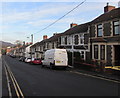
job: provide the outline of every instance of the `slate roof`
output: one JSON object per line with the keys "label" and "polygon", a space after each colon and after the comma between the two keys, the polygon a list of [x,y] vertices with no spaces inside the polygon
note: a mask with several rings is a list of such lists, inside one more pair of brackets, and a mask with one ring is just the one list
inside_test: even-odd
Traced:
{"label": "slate roof", "polygon": [[51,42],[59,40],[57,39],[64,33],[59,33],[55,35],[54,35],[48,39],[47,38],[46,42]]}
{"label": "slate roof", "polygon": [[92,21],[90,22],[93,24],[105,21],[111,20],[116,18],[120,18],[120,8],[116,8],[112,10],[101,15]]}
{"label": "slate roof", "polygon": [[37,45],[42,45],[46,42],[50,42],[57,41],[58,37],[60,37],[62,34],[63,33],[59,33],[49,38],[36,43],[30,47],[35,47]]}
{"label": "slate roof", "polygon": [[91,23],[89,22],[87,23],[78,25],[65,31],[63,34],[64,35],[69,35],[78,33],[82,33],[87,32],[89,24]]}

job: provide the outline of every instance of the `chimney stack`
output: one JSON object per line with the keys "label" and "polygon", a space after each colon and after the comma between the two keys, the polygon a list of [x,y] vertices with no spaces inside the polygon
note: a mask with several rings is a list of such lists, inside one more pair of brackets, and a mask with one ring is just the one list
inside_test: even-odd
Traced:
{"label": "chimney stack", "polygon": [[53,36],[57,35],[57,33],[53,33]]}
{"label": "chimney stack", "polygon": [[43,41],[44,40],[48,38],[47,35],[44,35],[43,37]]}
{"label": "chimney stack", "polygon": [[107,4],[108,5],[104,7],[104,13],[108,12],[116,8],[114,7],[116,6],[110,6],[108,2]]}
{"label": "chimney stack", "polygon": [[78,25],[75,23],[71,23],[70,26],[70,28],[72,28]]}

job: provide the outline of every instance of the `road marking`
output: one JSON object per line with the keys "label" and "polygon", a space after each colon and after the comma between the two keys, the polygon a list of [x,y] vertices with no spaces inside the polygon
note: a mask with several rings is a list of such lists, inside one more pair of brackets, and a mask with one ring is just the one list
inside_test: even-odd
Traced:
{"label": "road marking", "polygon": [[69,71],[69,72],[78,74],[91,77],[100,79],[113,82],[118,83],[120,83],[120,81],[109,79],[105,78],[92,75],[88,74],[82,73],[75,71]]}
{"label": "road marking", "polygon": [[7,69],[6,68],[4,64],[4,67],[6,75],[7,82],[8,90],[9,97],[13,98],[12,97],[12,94],[10,86],[10,81],[8,75]]}
{"label": "road marking", "polygon": [[[24,96],[21,90],[19,85],[18,84],[18,83],[15,78],[15,77],[12,72],[6,61],[3,59],[5,64],[4,67],[5,65],[6,69],[8,72],[11,79],[16,93],[18,98],[22,97],[23,98],[24,98]],[[9,87],[10,87],[10,86],[9,85]]]}

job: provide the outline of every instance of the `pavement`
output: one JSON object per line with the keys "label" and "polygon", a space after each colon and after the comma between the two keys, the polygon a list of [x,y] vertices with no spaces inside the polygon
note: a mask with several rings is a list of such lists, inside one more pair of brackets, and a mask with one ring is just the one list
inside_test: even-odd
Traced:
{"label": "pavement", "polygon": [[[79,68],[75,68],[72,66],[68,66],[70,70],[71,68],[74,72],[75,71],[86,74],[95,76],[99,77],[113,80],[118,81],[120,82],[120,75],[118,74],[114,74],[110,72],[99,72],[88,69],[77,67]],[[117,70],[112,70],[114,71],[115,71]],[[111,70],[113,69],[109,69]],[[107,70],[107,69],[106,68],[106,70]]]}

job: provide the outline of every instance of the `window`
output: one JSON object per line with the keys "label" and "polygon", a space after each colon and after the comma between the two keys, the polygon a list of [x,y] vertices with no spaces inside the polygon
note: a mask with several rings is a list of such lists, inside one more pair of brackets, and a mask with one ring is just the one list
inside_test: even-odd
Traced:
{"label": "window", "polygon": [[65,37],[65,45],[67,45],[67,37]]}
{"label": "window", "polygon": [[71,42],[71,37],[69,35],[68,39],[68,43],[70,46]]}
{"label": "window", "polygon": [[102,24],[98,24],[100,25],[97,25],[97,36],[100,37],[103,35],[102,26]]}
{"label": "window", "polygon": [[54,41],[52,44],[52,48],[54,49]]}
{"label": "window", "polygon": [[61,46],[61,36],[58,41],[58,42]]}
{"label": "window", "polygon": [[120,33],[120,25],[119,21],[114,21],[113,24],[113,31],[114,35],[119,35]]}
{"label": "window", "polygon": [[98,59],[98,45],[94,45],[94,59]]}
{"label": "window", "polygon": [[80,44],[84,44],[84,34],[81,34],[80,37]]}
{"label": "window", "polygon": [[84,51],[81,51],[81,58],[84,59]]}
{"label": "window", "polygon": [[74,37],[74,41],[75,45],[78,45],[79,42],[78,35],[75,35]]}
{"label": "window", "polygon": [[49,49],[49,43],[47,43],[47,49]]}
{"label": "window", "polygon": [[65,37],[63,37],[62,39],[62,43],[64,46],[65,42]]}
{"label": "window", "polygon": [[101,53],[100,52],[101,60],[105,60],[105,45],[101,45],[100,47]]}

